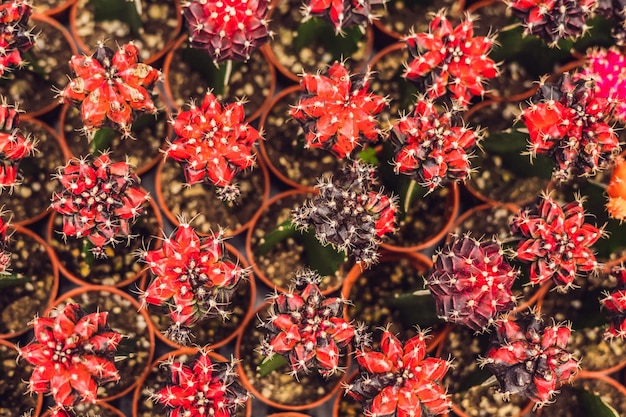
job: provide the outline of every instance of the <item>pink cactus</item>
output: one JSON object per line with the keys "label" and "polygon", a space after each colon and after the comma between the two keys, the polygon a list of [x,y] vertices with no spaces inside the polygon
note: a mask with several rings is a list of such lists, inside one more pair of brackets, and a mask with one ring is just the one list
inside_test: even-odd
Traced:
{"label": "pink cactus", "polygon": [[29,20],[32,10],[31,4],[25,0],[2,0],[0,3],[0,78],[4,77],[6,73],[12,71],[14,68],[23,66],[27,64],[23,59],[22,54],[34,46],[35,36],[32,29],[28,27]]}
{"label": "pink cactus", "polygon": [[364,28],[371,22],[377,18],[376,14],[372,11],[375,6],[383,6],[388,0],[305,0],[303,8],[304,16],[305,20],[314,17],[320,17],[330,22],[333,26],[336,33],[342,33],[344,29],[353,26],[359,26]]}
{"label": "pink cactus", "polygon": [[612,47],[608,49],[601,48],[593,49],[587,52],[586,61],[585,65],[581,72],[575,75],[575,79],[583,78],[594,82],[595,96],[607,99],[615,105],[613,116],[621,122],[626,122],[626,58],[617,47]]}
{"label": "pink cactus", "polygon": [[600,300],[602,307],[606,309],[611,316],[611,323],[609,328],[605,330],[604,337],[609,340],[618,339],[626,340],[626,268],[622,265],[611,269],[611,276],[617,280],[617,285],[615,289],[604,294],[604,298]]}
{"label": "pink cactus", "polygon": [[35,366],[29,381],[29,390],[34,393],[50,393],[55,401],[58,415],[66,415],[65,409],[70,409],[78,403],[96,403],[98,387],[107,382],[118,381],[120,377],[114,363],[114,355],[123,336],[110,328],[107,323],[108,312],[98,312],[87,314],[78,304],[70,303],[56,311],[56,316],[48,318],[35,318],[33,322],[35,339],[19,350],[19,356]]}
{"label": "pink cactus", "polygon": [[5,99],[1,97],[0,102],[0,194],[5,187],[12,191],[14,187],[20,183],[19,178],[19,164],[25,158],[34,154],[36,150],[36,141],[30,137],[23,134],[19,129],[19,110],[15,107],[8,105]]}
{"label": "pink cactus", "polygon": [[481,96],[485,93],[484,83],[489,79],[496,77],[498,73],[497,64],[488,57],[496,38],[487,36],[475,37],[473,33],[474,18],[469,15],[455,28],[447,18],[444,10],[434,15],[429,25],[429,33],[414,33],[408,36],[405,40],[412,58],[408,63],[404,76],[408,80],[416,82],[421,89],[426,91],[429,98],[436,99],[449,93],[452,100],[462,107],[468,107],[472,96]]}
{"label": "pink cactus", "polygon": [[229,260],[225,252],[223,231],[201,239],[187,222],[182,222],[173,235],[165,239],[160,249],[146,251],[142,257],[155,277],[141,297],[145,303],[168,307],[170,316],[174,323],[167,332],[167,336],[182,344],[187,344],[190,340],[190,327],[196,323],[211,317],[219,316],[225,319],[229,314],[229,304],[239,282],[248,277],[248,270]]}
{"label": "pink cactus", "polygon": [[426,281],[431,293],[435,300],[439,317],[446,321],[464,325],[475,331],[483,330],[492,324],[497,315],[511,310],[516,304],[516,299],[512,292],[512,286],[519,273],[508,262],[501,244],[495,240],[482,241],[466,236],[453,236],[452,241],[435,255],[432,270]]}
{"label": "pink cactus", "polygon": [[139,187],[139,178],[133,173],[128,162],[112,162],[106,153],[93,158],[72,159],[64,167],[59,167],[56,175],[62,186],[61,190],[53,194],[51,207],[63,216],[63,228],[62,232],[64,237],[87,238],[93,246],[92,251],[96,257],[105,257],[103,247],[108,244],[116,244],[120,237],[131,239],[131,226],[144,211],[142,205],[150,199],[149,194]]}
{"label": "pink cactus", "polygon": [[514,394],[520,395],[536,402],[538,406],[542,406],[550,402],[561,384],[568,381],[577,373],[579,366],[579,361],[566,349],[571,332],[569,325],[554,323],[550,326],[546,326],[540,316],[530,313],[526,313],[518,318],[504,317],[496,322],[490,348],[485,357],[480,359],[480,365],[490,370],[495,376],[500,384],[500,390],[507,396]]}
{"label": "pink cactus", "polygon": [[166,155],[181,163],[184,169],[187,183],[192,184],[207,181],[218,187],[218,196],[225,201],[235,200],[239,195],[239,190],[233,180],[240,171],[253,167],[255,163],[254,147],[260,138],[260,133],[253,127],[246,123],[243,102],[239,101],[223,106],[213,94],[208,91],[199,107],[191,102],[189,110],[180,112],[173,121],[174,130],[177,136],[166,151]]}
{"label": "pink cactus", "polygon": [[216,63],[227,60],[248,61],[252,52],[268,41],[271,34],[268,30],[268,15],[270,0],[190,0],[184,3],[183,15],[187,23],[191,47],[206,51]]}
{"label": "pink cactus", "polygon": [[531,284],[535,285],[551,280],[564,289],[571,287],[578,274],[596,271],[599,266],[591,246],[603,236],[603,230],[585,222],[584,199],[580,197],[562,207],[557,202],[547,195],[543,195],[536,208],[529,210],[522,210],[512,219],[511,226],[512,233],[522,238],[514,254],[516,259],[531,263],[529,276]]}
{"label": "pink cactus", "polygon": [[346,386],[346,393],[363,405],[367,416],[435,416],[446,413],[451,408],[451,402],[441,382],[452,363],[443,359],[426,357],[426,333],[422,331],[404,343],[387,330],[382,333],[380,353],[365,346],[357,348],[355,355],[361,372],[353,382]]}
{"label": "pink cactus", "polygon": [[450,182],[459,182],[469,178],[471,171],[470,159],[477,144],[482,138],[480,132],[454,122],[460,118],[459,108],[454,108],[440,114],[432,101],[424,97],[418,97],[415,107],[410,115],[401,117],[392,127],[390,139],[395,148],[394,167],[396,173],[408,175],[422,186],[431,191]]}
{"label": "pink cactus", "polygon": [[369,92],[369,82],[371,73],[350,75],[346,67],[341,63],[335,62],[325,74],[303,74],[300,84],[301,88],[301,95],[297,104],[292,108],[290,114],[303,126],[305,137],[305,148],[322,148],[331,152],[338,158],[344,158],[350,156],[356,148],[366,144],[377,142],[382,132],[376,117],[384,108],[387,104],[387,99]]}
{"label": "pink cactus", "polygon": [[342,318],[343,308],[347,300],[337,297],[325,298],[318,287],[322,278],[311,270],[302,270],[297,272],[292,286],[288,293],[277,293],[272,296],[267,321],[262,323],[268,334],[261,342],[260,351],[265,358],[270,359],[276,354],[284,356],[287,360],[294,375],[317,370],[323,377],[329,377],[340,371],[339,361],[343,350],[354,338],[360,338],[358,329]]}
{"label": "pink cactus", "polygon": [[136,116],[143,113],[152,114],[158,113],[152,98],[154,86],[161,76],[159,71],[148,65],[140,62],[139,49],[132,43],[124,44],[115,52],[100,42],[92,55],[73,56],[68,64],[74,77],[59,94],[60,100],[80,108],[85,131],[91,140],[96,130],[108,126],[118,130],[126,137],[132,137],[131,126]]}

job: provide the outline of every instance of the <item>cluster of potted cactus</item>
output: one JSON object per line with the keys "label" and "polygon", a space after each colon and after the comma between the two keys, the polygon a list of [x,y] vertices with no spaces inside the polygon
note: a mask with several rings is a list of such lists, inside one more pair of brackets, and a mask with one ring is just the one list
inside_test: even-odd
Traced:
{"label": "cluster of potted cactus", "polygon": [[[0,87],[9,93],[0,102],[0,364],[11,363],[0,375],[0,415],[61,416],[264,416],[272,413],[321,415],[386,417],[583,415],[614,416],[626,414],[626,278],[625,259],[626,175],[620,134],[625,120],[624,15],[622,2],[598,0],[433,1],[385,0],[303,0],[296,31],[273,31],[290,0],[106,0],[65,0],[40,6],[36,0],[0,0]],[[67,79],[61,86],[51,78],[36,23],[44,12],[68,26],[80,49],[65,63]],[[522,95],[492,90],[491,83],[507,84],[503,74],[531,56],[551,68],[530,79],[534,86]],[[474,179],[522,184],[535,181],[530,172],[547,178],[541,191],[517,200],[492,201]],[[47,85],[63,108],[42,113],[20,99],[32,79]],[[423,18],[398,36],[384,24],[404,7]],[[10,208],[29,204],[34,194],[48,203],[35,218],[23,218]],[[51,157],[50,145],[62,160],[43,182],[35,160]],[[405,60],[370,61],[373,46],[381,56],[401,52]],[[152,36],[160,31],[147,21],[170,22],[172,34]],[[52,140],[29,130],[36,123],[47,123]],[[82,41],[102,31],[108,36],[86,47]],[[173,92],[191,91],[181,107]],[[504,222],[489,223],[497,211],[504,211]],[[386,76],[398,91],[380,89]],[[69,129],[65,119],[73,107],[75,120]],[[310,57],[320,55],[319,64],[311,70]],[[272,100],[275,87],[289,92]],[[157,43],[164,47],[146,57]]]}

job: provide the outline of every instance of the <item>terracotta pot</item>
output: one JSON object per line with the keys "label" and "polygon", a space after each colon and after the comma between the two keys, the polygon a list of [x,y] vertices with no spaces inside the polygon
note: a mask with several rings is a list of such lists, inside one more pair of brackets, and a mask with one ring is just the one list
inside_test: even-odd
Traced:
{"label": "terracotta pot", "polygon": [[[202,100],[207,90],[207,85],[213,88],[224,80],[206,80],[206,75],[197,70],[192,62],[194,56],[186,57],[197,53],[197,59],[202,60],[194,65],[214,66],[206,52],[196,49],[190,48],[188,44],[188,35],[179,37],[170,52],[166,55],[163,67],[165,94],[172,106],[179,109],[188,104],[190,100]],[[242,98],[247,99],[244,108],[247,122],[255,120],[267,106],[273,95],[276,85],[276,75],[274,67],[270,63],[267,52],[262,48],[253,52],[250,60],[245,64],[233,63],[228,85],[228,91],[222,95],[229,101]],[[189,90],[175,83],[175,74],[182,74],[181,79],[190,81],[193,90]],[[254,84],[253,90],[249,92],[250,83]],[[221,96],[216,91],[216,96]],[[222,66],[227,64],[222,62]],[[204,60],[210,61],[205,63]]]}
{"label": "terracotta pot", "polygon": [[[256,379],[255,371],[262,358],[256,351],[252,354],[254,358],[251,363],[243,356],[244,352],[252,352],[257,346],[247,346],[243,338],[248,335],[253,336],[258,332],[256,323],[258,319],[263,319],[271,302],[267,301],[258,308],[245,325],[244,330],[238,334],[235,350],[235,356],[240,360],[237,364],[237,371],[240,377],[241,384],[257,399],[271,407],[281,410],[298,411],[313,409],[326,402],[339,391],[345,378],[345,374],[341,377],[330,380],[325,380],[315,371],[299,376],[299,380],[289,376],[288,369],[278,369],[264,377],[257,378],[267,378],[279,373],[284,379],[274,380],[269,383],[280,384],[277,390],[284,393],[291,393],[293,403],[281,403],[265,395],[267,387],[262,387]],[[344,356],[346,363],[342,368],[349,369],[352,355],[348,351]],[[313,398],[293,398],[297,395],[305,395],[305,389],[309,389],[308,395],[312,394]],[[316,392],[323,387],[327,390],[323,394]],[[286,386],[291,382],[295,384],[291,387]],[[297,388],[302,391],[296,393]]]}
{"label": "terracotta pot", "polygon": [[[256,282],[251,274],[249,279],[239,284],[235,297],[247,297],[243,308],[239,307],[226,321],[222,321],[220,317],[217,317],[202,321],[192,327],[192,341],[195,346],[209,346],[215,350],[227,344],[237,336],[254,311],[254,304],[256,300]],[[176,349],[181,349],[185,347],[166,337],[163,333],[171,323],[167,310],[153,305],[147,305],[148,312],[155,327],[156,335],[163,342]],[[236,248],[228,243],[224,244],[231,260],[239,264],[245,268],[249,268],[249,264]],[[152,278],[150,271],[142,279],[140,289],[145,290]],[[206,331],[225,333],[212,338]],[[204,332],[200,338],[199,332]]]}
{"label": "terracotta pot", "polygon": [[[149,368],[150,370],[134,389],[132,404],[132,417],[150,417],[164,415],[167,413],[167,409],[154,401],[148,394],[146,384],[156,382],[158,386],[152,388],[160,389],[166,382],[160,380],[167,379],[167,384],[170,382],[168,370],[161,365],[172,358],[176,358],[186,361],[198,353],[198,349],[189,347],[187,348],[181,348],[164,354],[154,361]],[[226,358],[214,352],[209,352],[209,356],[215,361],[226,362]],[[250,400],[246,403],[245,416],[252,417],[252,401]],[[236,416],[241,416],[238,412]]]}
{"label": "terracotta pot", "polygon": [[[32,396],[26,395],[28,391],[28,381],[34,367],[24,360],[18,360],[18,352],[16,346],[12,343],[8,341],[0,339],[0,357],[4,360],[0,363],[4,364],[2,368],[4,379],[2,398],[0,402],[0,415],[11,416],[20,416],[32,410],[34,416],[38,416],[41,411],[43,403],[43,395],[39,394]],[[15,404],[8,404],[9,399],[13,396],[20,399],[25,402],[20,409],[6,407]],[[15,363],[15,367],[12,371],[5,367],[5,352],[7,357],[10,355],[14,360],[10,359],[6,362]]]}
{"label": "terracotta pot", "polygon": [[43,2],[40,2],[43,4],[36,4],[33,10],[33,15],[43,15],[55,18],[61,20],[62,17],[67,17],[64,12],[67,12],[68,10],[77,0],[58,0],[56,5],[51,7]]}
{"label": "terracotta pot", "polygon": [[[149,209],[131,228],[131,233],[137,233],[138,222],[147,221],[141,225],[146,230],[138,233],[142,236],[133,238],[128,246],[122,245],[106,246],[112,251],[108,258],[92,260],[91,265],[84,261],[82,254],[82,240],[69,236],[65,242],[62,238],[62,216],[55,212],[50,217],[47,223],[47,240],[54,250],[54,259],[59,265],[59,269],[62,275],[74,283],[81,286],[98,284],[122,288],[138,280],[146,274],[146,269],[138,261],[133,252],[141,249],[149,240],[154,247],[160,247],[161,241],[152,237],[161,235],[163,228],[163,220],[156,202],[151,198],[148,205]],[[117,262],[112,262],[113,257],[119,257]],[[87,279],[93,277],[92,282]],[[113,270],[112,265],[117,269]]]}
{"label": "terracotta pot", "polygon": [[[126,358],[122,361],[116,361],[116,366],[120,373],[121,379],[117,382],[111,382],[104,385],[104,390],[99,390],[99,397],[96,403],[109,402],[124,396],[133,390],[142,379],[148,374],[155,349],[155,334],[153,326],[147,313],[131,295],[115,287],[89,285],[70,290],[59,297],[55,302],[53,307],[46,312],[47,317],[58,308],[70,302],[78,303],[88,314],[99,310],[109,312],[108,324],[113,329],[129,337],[122,340],[115,354]],[[132,353],[132,357],[125,357],[128,353]],[[109,309],[106,303],[111,303]]]}
{"label": "terracotta pot", "polygon": [[[275,288],[279,291],[286,291],[296,271],[304,267],[317,268],[301,257],[306,257],[306,251],[302,245],[290,242],[289,238],[281,240],[267,254],[260,256],[255,252],[258,248],[261,230],[268,232],[272,231],[285,221],[287,217],[283,218],[292,208],[303,203],[306,199],[311,198],[313,194],[298,190],[291,190],[276,195],[266,203],[254,218],[246,234],[246,254],[256,276],[271,289]],[[334,292],[341,287],[343,278],[347,272],[347,264],[341,266],[334,276],[324,274],[320,287],[324,295]],[[270,267],[265,261],[272,259],[278,261]],[[267,215],[279,214],[279,219],[272,219]],[[278,265],[280,270],[272,271],[267,269]],[[301,233],[297,232],[292,237],[297,241]]]}
{"label": "terracotta pot", "polygon": [[[289,109],[297,102],[301,88],[296,85],[284,89],[274,97],[262,114],[259,125],[259,129],[265,131],[265,140],[259,141],[259,150],[263,160],[273,174],[284,183],[292,187],[305,191],[312,192],[316,183],[317,178],[325,174],[337,172],[341,166],[345,165],[345,161],[340,161],[330,153],[323,149],[306,149],[298,142],[301,138],[304,143],[303,135],[299,135],[300,125],[297,121],[289,116]],[[317,164],[317,168],[313,174],[307,172],[313,164]]]}
{"label": "terracotta pot", "polygon": [[[67,82],[67,63],[72,55],[77,53],[77,48],[69,32],[57,21],[45,15],[39,14],[33,14],[30,18],[30,25],[35,32],[40,32],[33,48],[28,51],[29,58],[46,70],[46,75],[49,79],[41,80],[42,76],[25,69],[16,69],[8,75],[9,82],[0,83],[0,95],[7,97],[10,103],[19,103],[24,113],[19,115],[21,120],[31,119],[48,113],[60,104],[52,88],[62,88]],[[51,33],[41,30],[44,26],[52,28]],[[57,43],[53,41],[61,39],[62,43]]]}
{"label": "terracotta pot", "polygon": [[[182,28],[182,10],[179,2],[174,0],[155,0],[146,5],[147,0],[141,0],[144,4],[144,9],[141,15],[143,24],[148,20],[146,16],[151,16],[150,7],[157,7],[167,3],[168,16],[172,18],[166,21],[173,24],[170,26],[162,22],[153,28],[143,27],[143,33],[137,37],[128,31],[125,35],[115,35],[117,44],[122,45],[130,41],[134,41],[140,49],[143,62],[150,64],[156,61],[172,48]],[[91,10],[86,16],[88,0],[77,0],[70,9],[70,29],[79,48],[88,55],[97,42],[111,35],[108,30],[104,28],[100,22],[96,22],[93,28],[88,27],[95,19]],[[155,39],[165,39],[160,48],[153,48],[151,52],[143,45],[148,44],[148,35]],[[95,34],[93,42],[85,42],[84,33]],[[121,24],[122,30],[127,29],[127,24]]]}
{"label": "terracotta pot", "polygon": [[[95,404],[80,404],[74,407],[74,411],[76,415],[83,416],[114,417],[126,417],[124,413],[110,404],[103,402]],[[50,417],[52,410],[50,407],[41,417]]]}
{"label": "terracotta pot", "polygon": [[[292,22],[298,26],[301,21],[301,2],[297,0],[272,0],[270,13],[268,18],[270,22],[269,29],[275,32],[275,37],[262,47],[266,52],[271,63],[286,77],[290,80],[298,82],[301,72],[314,73],[318,70],[324,70],[336,60],[347,60],[346,65],[352,74],[364,70],[372,51],[374,38],[372,27],[368,27],[365,34],[360,42],[361,44],[356,53],[351,56],[344,55],[333,57],[327,51],[319,50],[311,50],[311,65],[301,62],[301,58],[296,56],[294,52],[285,48],[293,47],[293,39],[290,39],[288,44],[283,45],[281,41],[284,36],[293,37],[293,31],[297,31],[299,26],[294,28],[289,28],[284,25]],[[288,55],[293,64],[289,69],[277,57],[284,53]],[[290,13],[296,13],[298,16],[290,16]]]}
{"label": "terracotta pot", "polygon": [[[215,192],[215,186],[202,183],[186,186],[183,169],[177,162],[169,158],[162,161],[158,166],[155,179],[156,198],[167,219],[176,226],[180,225],[179,216],[183,215],[187,219],[193,219],[199,226],[196,231],[201,235],[210,235],[212,230],[216,230],[220,227],[224,228],[226,237],[239,235],[248,228],[268,197],[270,190],[270,178],[266,167],[262,160],[258,157],[256,167],[252,170],[240,172],[235,179],[240,186],[245,180],[250,186],[240,187],[241,195],[232,205],[220,201]],[[181,196],[180,208],[173,207],[172,203],[173,199],[177,195]]]}
{"label": "terracotta pot", "polygon": [[[30,230],[18,225],[10,225],[10,230],[15,231],[6,250],[12,254],[10,267],[12,273],[24,275],[31,278],[29,282],[11,287],[1,288],[0,295],[1,315],[3,319],[0,331],[0,339],[14,338],[23,334],[32,327],[30,323],[35,316],[42,315],[53,303],[59,287],[59,270],[53,251],[42,238]],[[38,245],[38,251],[28,252],[25,239],[33,241]],[[38,289],[42,289],[45,299],[35,299]],[[33,259],[42,260],[47,260],[48,266],[36,263]],[[5,318],[14,320],[8,326],[3,323]]]}
{"label": "terracotta pot", "polygon": [[50,197],[53,191],[48,188],[52,185],[56,184],[56,180],[49,180],[56,172],[57,167],[65,165],[70,156],[69,150],[64,142],[50,126],[36,119],[20,120],[20,129],[24,135],[32,135],[37,144],[37,152],[33,155],[24,159],[20,165],[20,171],[22,175],[21,183],[11,192],[7,190],[2,195],[2,205],[12,213],[12,223],[24,226],[37,222],[46,216],[50,210]]}

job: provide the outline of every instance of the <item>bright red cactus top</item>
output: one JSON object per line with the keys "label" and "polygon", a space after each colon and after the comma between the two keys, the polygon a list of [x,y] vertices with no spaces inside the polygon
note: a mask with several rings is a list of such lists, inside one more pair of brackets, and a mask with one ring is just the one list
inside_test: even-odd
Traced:
{"label": "bright red cactus top", "polygon": [[0,195],[4,188],[11,190],[17,185],[19,185],[19,164],[25,158],[32,155],[35,151],[36,141],[30,137],[23,134],[19,129],[19,116],[18,109],[7,104],[3,97],[0,102]]}
{"label": "bright red cactus top", "polygon": [[145,252],[142,257],[155,277],[141,297],[148,304],[168,306],[169,314],[174,323],[166,333],[169,337],[181,344],[189,343],[190,326],[197,322],[214,316],[229,317],[229,304],[239,282],[248,277],[248,270],[229,260],[225,252],[223,231],[205,238],[200,238],[192,227],[187,222],[182,222],[173,235],[163,240],[162,246],[158,249]]}
{"label": "bright red cactus top", "polygon": [[525,35],[536,35],[545,40],[551,46],[556,46],[559,40],[569,38],[577,38],[585,33],[589,28],[586,23],[596,5],[596,0],[509,0],[508,4],[512,11],[522,21]]}
{"label": "bright red cactus top", "polygon": [[403,343],[386,329],[381,336],[381,352],[372,350],[368,347],[359,347],[355,354],[361,372],[346,388],[346,393],[364,405],[365,415],[374,417],[393,416],[393,417],[412,416],[418,417],[435,416],[445,413],[451,408],[451,402],[441,381],[452,364],[448,361],[437,358],[426,358],[426,333],[421,331],[415,336]]}
{"label": "bright red cactus top", "polygon": [[565,181],[576,175],[594,175],[597,171],[605,168],[620,151],[619,140],[615,131],[609,123],[613,109],[611,101],[598,95],[593,86],[593,81],[581,79],[573,81],[569,73],[564,73],[557,83],[546,83],[544,79],[532,100],[532,105],[524,109],[520,117],[528,129],[529,135],[529,154],[533,157],[538,154],[545,154],[557,164],[554,169],[553,176],[560,181]]}
{"label": "bright red cactus top", "polygon": [[212,359],[207,350],[201,350],[195,358],[188,363],[182,363],[172,360],[166,362],[170,368],[172,385],[167,386],[154,394],[154,399],[170,409],[168,416],[173,417],[184,417],[188,416],[201,417],[235,417],[237,408],[243,407],[248,400],[250,394],[238,383],[234,357],[230,362],[223,362]]}
{"label": "bright red cactus top", "polygon": [[622,122],[626,121],[626,58],[615,46],[608,49],[599,48],[590,50],[587,54],[585,66],[581,72],[575,75],[576,78],[585,78],[593,81],[596,95],[599,97],[610,99],[615,106],[613,115]]}
{"label": "bright red cactus top", "polygon": [[139,49],[132,43],[124,44],[115,52],[100,42],[91,56],[72,56],[69,65],[74,77],[59,94],[61,101],[80,107],[84,128],[90,138],[100,128],[109,126],[120,131],[124,137],[132,137],[131,126],[137,114],[155,114],[157,110],[152,99],[153,87],[160,77],[160,72],[149,65],[140,62]]}
{"label": "bright red cactus top", "polygon": [[371,11],[374,6],[381,6],[385,4],[387,0],[305,0],[303,9],[305,20],[311,17],[320,17],[325,19],[333,25],[336,33],[342,33],[345,28],[357,25],[365,28],[369,23],[378,17]]}
{"label": "bright red cactus top", "polygon": [[470,175],[471,171],[470,159],[477,144],[482,138],[479,132],[462,125],[457,127],[455,120],[460,119],[459,109],[455,108],[440,114],[433,102],[423,97],[419,97],[410,115],[401,117],[392,128],[390,139],[395,148],[394,167],[396,173],[406,174],[417,181],[420,185],[431,191],[450,182],[466,180]]}
{"label": "bright red cactus top", "polygon": [[515,258],[521,261],[530,262],[530,283],[534,285],[552,280],[559,286],[566,288],[572,287],[577,273],[596,271],[599,266],[591,246],[603,236],[603,231],[595,226],[585,222],[585,214],[583,205],[584,199],[580,197],[562,207],[555,200],[544,194],[535,209],[521,211],[512,219],[511,226],[512,233],[522,238],[514,254]]}
{"label": "bright red cactus top", "polygon": [[497,76],[498,72],[496,64],[488,55],[496,39],[486,36],[475,37],[473,33],[474,18],[469,15],[455,28],[445,15],[445,11],[439,11],[431,20],[428,33],[422,33],[412,34],[405,39],[412,58],[408,63],[404,75],[408,80],[416,82],[422,90],[427,91],[427,95],[432,99],[442,97],[449,91],[451,99],[466,108],[473,96],[481,96],[485,93],[484,82]]}
{"label": "bright red cactus top", "polygon": [[28,1],[24,0],[0,0],[0,78],[16,67],[25,65],[21,54],[33,47],[36,36],[32,33],[32,28],[28,28],[28,23],[32,9]]}
{"label": "bright red cactus top", "polygon": [[93,246],[92,251],[96,257],[105,257],[103,247],[108,244],[116,244],[120,237],[132,238],[130,227],[144,211],[142,205],[150,199],[149,194],[139,187],[139,178],[132,172],[129,162],[112,162],[107,154],[102,154],[94,158],[72,159],[64,166],[59,168],[56,175],[62,186],[61,190],[53,194],[51,207],[63,216],[63,237],[71,236],[78,238],[87,238]]}
{"label": "bright red cactus top", "polygon": [[531,400],[542,406],[550,402],[561,384],[568,381],[578,371],[579,361],[566,349],[571,332],[569,325],[553,323],[549,327],[545,325],[541,317],[531,313],[525,313],[516,320],[506,316],[495,323],[495,330],[492,336],[491,345],[485,357],[480,359],[480,365],[489,369],[495,376],[500,384],[500,389],[505,395],[518,394]]}
{"label": "bright red cactus top", "polygon": [[323,377],[330,377],[341,369],[339,363],[342,351],[355,337],[359,339],[361,335],[360,331],[342,317],[344,307],[349,301],[338,297],[325,298],[318,287],[322,277],[310,270],[302,270],[297,272],[292,286],[288,293],[277,293],[272,296],[267,320],[261,324],[267,331],[266,337],[261,341],[260,352],[265,358],[270,359],[276,354],[283,355],[287,360],[294,375],[317,370]]}
{"label": "bright red cactus top", "polygon": [[268,23],[267,16],[271,0],[188,0],[184,6],[183,15],[187,23],[189,31],[189,39],[192,47],[205,50],[215,62],[230,60],[246,62],[252,52],[268,41],[271,34],[268,30]]}
{"label": "bright red cactus top", "polygon": [[464,325],[475,331],[483,330],[492,323],[497,315],[511,310],[516,304],[516,299],[512,292],[512,286],[519,273],[508,262],[501,244],[495,240],[480,241],[467,236],[453,236],[452,241],[434,256],[433,268],[426,281],[431,293],[435,300],[439,317],[446,321]]}
{"label": "bright red cactus top", "polygon": [[108,312],[98,312],[87,314],[78,304],[69,303],[56,311],[56,316],[48,318],[35,318],[33,322],[35,339],[19,350],[19,355],[33,365],[34,369],[29,381],[29,391],[36,393],[48,393],[52,395],[58,409],[68,409],[81,402],[96,403],[98,387],[108,382],[118,381],[120,377],[114,363],[114,357],[118,346],[123,336],[108,326]]}
{"label": "bright red cactus top", "polygon": [[605,293],[603,298],[600,300],[602,307],[606,309],[611,316],[611,323],[609,328],[605,330],[604,337],[609,340],[616,339],[626,339],[626,269],[623,265],[619,265],[611,270],[611,276],[617,280],[617,285],[615,289],[610,292]]}
{"label": "bright red cactus top", "polygon": [[615,160],[613,169],[609,183],[606,189],[606,193],[608,196],[608,201],[606,205],[607,211],[610,217],[620,221],[626,220],[626,162],[623,158],[618,156]]}
{"label": "bright red cactus top", "polygon": [[11,258],[11,254],[7,250],[10,240],[10,233],[9,228],[10,224],[8,219],[6,218],[7,212],[3,210],[3,207],[0,207],[0,279],[3,277],[1,276],[9,273],[9,269]]}
{"label": "bright red cactus top", "polygon": [[253,127],[246,123],[243,102],[239,101],[223,106],[213,94],[208,91],[199,107],[191,103],[189,110],[180,112],[173,121],[174,130],[177,136],[166,151],[166,155],[181,163],[184,169],[186,180],[189,184],[195,184],[206,180],[218,187],[218,195],[223,199],[229,201],[236,199],[239,194],[239,190],[233,182],[235,176],[242,170],[253,167],[255,162],[254,146],[260,138],[260,133]]}
{"label": "bright red cactus top", "polygon": [[351,75],[342,63],[336,62],[323,74],[303,74],[300,84],[301,88],[301,95],[299,101],[291,110],[290,114],[302,125],[305,136],[305,148],[322,148],[332,152],[337,158],[344,158],[351,155],[354,150],[368,142],[373,143],[377,142],[381,133],[378,121],[376,117],[384,108],[387,104],[387,99],[369,92],[370,73]]}

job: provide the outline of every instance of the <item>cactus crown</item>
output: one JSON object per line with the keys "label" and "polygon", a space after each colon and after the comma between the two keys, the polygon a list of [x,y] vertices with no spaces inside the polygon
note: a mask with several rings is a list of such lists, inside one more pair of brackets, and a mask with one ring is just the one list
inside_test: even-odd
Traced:
{"label": "cactus crown", "polygon": [[31,5],[28,1],[22,0],[2,0],[0,3],[0,78],[4,77],[6,73],[12,71],[14,68],[23,66],[27,64],[23,59],[21,54],[31,49],[35,42],[36,36],[28,26],[29,19],[32,11]]}
{"label": "cactus crown", "polygon": [[336,33],[343,33],[344,29],[353,26],[359,26],[364,30],[368,24],[378,17],[372,10],[377,6],[384,6],[387,0],[352,0],[348,1],[342,0],[305,0],[302,10],[303,10],[304,20],[308,20],[312,17],[320,17],[330,22],[333,26]]}
{"label": "cactus crown", "polygon": [[30,156],[36,152],[36,141],[29,136],[22,133],[19,128],[19,109],[8,104],[5,98],[0,98],[0,195],[5,187],[12,191],[15,186],[19,185],[20,181],[19,164],[25,158]]}

